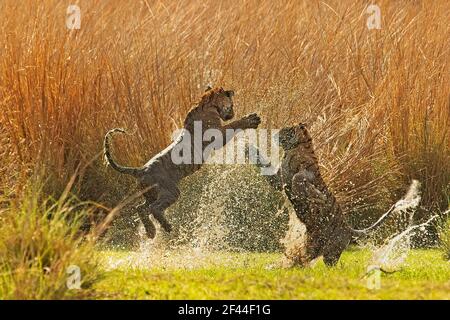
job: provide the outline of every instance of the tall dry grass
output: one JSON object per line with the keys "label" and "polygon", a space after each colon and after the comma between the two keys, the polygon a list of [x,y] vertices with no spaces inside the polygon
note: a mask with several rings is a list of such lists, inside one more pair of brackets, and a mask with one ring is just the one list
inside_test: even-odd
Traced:
{"label": "tall dry grass", "polygon": [[[260,113],[263,120],[262,127],[277,128],[300,121],[309,123],[315,140],[325,177],[344,205],[346,212],[358,215],[380,212],[394,200],[413,177],[420,180],[424,186],[423,204],[429,208],[446,206],[450,179],[449,106],[449,71],[450,5],[448,1],[377,1],[382,13],[382,30],[367,30],[365,9],[370,1],[174,1],[64,1],[2,0],[0,4],[0,128],[2,162],[9,168],[0,178],[16,194],[29,174],[38,167],[46,169],[46,193],[59,195],[77,167],[91,162],[77,182],[76,192],[82,199],[92,199],[113,205],[123,197],[122,185],[129,185],[129,180],[105,169],[99,156],[104,133],[112,127],[121,126],[136,130],[136,134],[123,140],[118,139],[115,150],[120,162],[132,165],[141,164],[169,142],[172,131],[181,125],[186,112],[197,100],[208,83],[235,89],[237,117],[252,110]],[[66,30],[65,21],[67,4],[77,3],[82,11],[81,30]]]}

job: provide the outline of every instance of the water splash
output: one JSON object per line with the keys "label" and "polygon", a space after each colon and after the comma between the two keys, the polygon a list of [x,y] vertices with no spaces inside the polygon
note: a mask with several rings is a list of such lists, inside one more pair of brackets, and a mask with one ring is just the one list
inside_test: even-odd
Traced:
{"label": "water splash", "polygon": [[[395,209],[394,210],[399,212],[403,212],[410,211],[410,220],[414,214],[415,209],[417,208],[420,202],[421,198],[420,188],[421,184],[418,180],[413,180],[405,196],[401,199],[394,205]],[[411,212],[410,209],[414,209]]]}
{"label": "water splash", "polygon": [[[214,250],[221,250],[230,249],[226,240],[229,229],[224,216],[226,197],[218,197],[213,195],[211,191],[213,189],[217,190],[217,185],[205,184],[199,196],[198,202],[197,215],[192,223],[196,226],[193,230],[192,235],[191,246],[197,250],[209,251]],[[228,175],[232,174],[237,168],[231,167],[226,170],[219,170],[215,172],[218,181],[225,181]]]}
{"label": "water splash", "polygon": [[[207,170],[201,170],[195,175],[186,179],[181,187],[184,191],[179,201],[166,213],[173,226],[173,231],[169,234],[159,229],[159,224],[154,222],[158,229],[156,238],[152,240],[147,239],[141,229],[139,247],[134,251],[128,251],[126,255],[113,255],[106,263],[108,269],[121,268],[169,268],[190,269],[211,266],[226,266],[232,268],[248,263],[251,256],[242,253],[255,251],[268,252],[268,244],[274,244],[281,248],[278,242],[287,225],[287,215],[283,208],[279,209],[279,200],[265,181],[254,168],[248,166],[230,165],[208,165]],[[237,259],[236,251],[241,253],[241,258]],[[283,225],[280,221],[285,221]]]}
{"label": "water splash", "polygon": [[435,215],[425,222],[420,224],[411,226],[402,232],[389,238],[384,245],[374,252],[371,265],[379,266],[381,270],[389,273],[397,271],[401,269],[405,265],[405,261],[411,248],[411,237],[416,231],[425,232],[428,225],[439,216]]}
{"label": "water splash", "polygon": [[113,253],[109,254],[105,262],[107,270],[120,269],[128,270],[137,269],[147,269],[151,268],[162,269],[184,269],[188,270],[210,266],[222,265],[227,263],[227,257],[219,251],[212,250],[206,246],[200,245],[206,243],[206,241],[192,244],[193,245],[175,245],[160,229],[155,239],[148,239],[142,227],[139,232],[141,240],[139,248],[135,251],[128,251],[123,255]]}
{"label": "water splash", "polygon": [[428,225],[439,216],[435,215],[425,222],[417,225],[413,225],[414,215],[421,199],[420,188],[420,182],[416,180],[413,180],[406,195],[395,204],[388,212],[399,219],[403,218],[407,223],[406,227],[398,230],[388,237],[380,247],[373,247],[371,252],[373,252],[370,265],[379,267],[382,270],[386,272],[394,272],[399,270],[405,265],[406,259],[411,249],[411,238],[415,233],[420,232],[425,233]]}
{"label": "water splash", "polygon": [[295,265],[302,265],[306,258],[306,251],[307,231],[306,227],[298,218],[294,210],[291,206],[289,201],[287,198],[283,208],[288,208],[289,212],[289,216],[288,229],[286,232],[285,237],[280,241],[284,247],[284,255],[280,266],[287,268],[291,267]]}
{"label": "water splash", "polygon": [[[158,229],[156,238],[152,240],[146,239],[142,227],[140,231],[140,244],[137,250],[120,255],[112,254],[107,258],[106,265],[107,269],[128,268],[126,269],[157,268],[193,269],[214,266],[225,266],[229,268],[249,265],[251,257],[241,253],[252,251],[242,247],[235,239],[241,237],[244,244],[254,244],[258,239],[266,244],[269,238],[276,242],[280,240],[285,252],[284,260],[271,267],[288,267],[295,264],[305,256],[306,228],[299,220],[288,200],[284,198],[276,205],[273,190],[262,191],[266,182],[262,180],[258,182],[258,176],[241,166],[212,166],[195,178],[203,183],[196,182],[197,188],[188,179],[188,190],[196,189],[190,194],[185,192],[184,197],[168,214],[169,219],[176,217],[181,220],[173,221],[174,231],[169,235]],[[405,221],[406,227],[398,228],[384,245],[373,248],[373,263],[387,270],[397,269],[403,264],[410,249],[410,239],[412,234],[425,228],[425,224],[412,227],[414,212],[420,202],[420,183],[414,180],[405,196],[391,208],[393,214],[397,219]],[[261,247],[261,252],[268,252],[267,248]],[[275,219],[286,220],[285,225]],[[287,225],[287,212],[290,220]],[[232,252],[241,252],[240,256]],[[235,218],[241,214],[240,218]],[[248,184],[249,179],[252,183]]]}

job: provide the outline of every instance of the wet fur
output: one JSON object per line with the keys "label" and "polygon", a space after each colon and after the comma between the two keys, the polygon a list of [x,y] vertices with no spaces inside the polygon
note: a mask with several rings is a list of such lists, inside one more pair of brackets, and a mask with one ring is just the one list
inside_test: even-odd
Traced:
{"label": "wet fur", "polygon": [[[276,189],[284,192],[292,204],[297,217],[306,227],[306,243],[301,246],[301,250],[296,250],[299,256],[288,257],[294,264],[306,266],[322,255],[325,263],[330,266],[335,265],[353,237],[364,235],[382,222],[389,212],[372,226],[363,230],[354,230],[346,222],[340,206],[333,194],[328,188],[321,175],[318,162],[314,149],[311,137],[305,125],[300,123],[296,126],[284,128],[279,132],[279,142],[284,151],[284,155],[280,166],[275,176],[266,176],[269,183]],[[257,166],[268,162],[263,159],[258,149],[252,151],[258,155]]]}

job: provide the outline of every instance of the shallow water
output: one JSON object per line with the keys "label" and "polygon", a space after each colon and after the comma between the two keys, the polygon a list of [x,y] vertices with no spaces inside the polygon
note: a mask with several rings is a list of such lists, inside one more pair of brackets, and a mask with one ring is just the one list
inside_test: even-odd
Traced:
{"label": "shallow water", "polygon": [[[225,191],[220,186],[222,181],[234,173],[237,167],[231,167],[227,170],[219,170],[212,182],[207,185],[202,186],[202,191],[198,202],[196,216],[186,228],[178,228],[176,237],[169,236],[159,229],[155,239],[147,239],[144,234],[143,227],[140,228],[140,244],[138,250],[124,253],[111,255],[106,258],[105,267],[110,270],[127,268],[138,269],[158,268],[167,269],[195,269],[207,267],[218,267],[237,268],[249,266],[253,264],[245,255],[237,255],[236,252],[246,253],[250,251],[237,247],[232,247],[230,239],[230,229],[235,228],[233,221],[227,220],[225,214],[227,197],[216,197],[217,192]],[[406,220],[407,224],[405,228],[400,228],[390,235],[382,245],[377,245],[369,240],[358,245],[371,250],[372,256],[369,265],[378,267],[385,271],[392,272],[402,268],[411,249],[411,236],[419,234],[426,237],[426,227],[434,218],[421,225],[412,225],[415,210],[420,202],[420,185],[417,181],[413,181],[406,195],[396,203],[391,214],[397,219]],[[304,245],[306,238],[306,228],[297,218],[287,199],[275,214],[280,216],[289,212],[289,221],[287,230],[276,239],[284,249],[283,258],[279,253],[272,264],[264,266],[265,268],[290,267],[289,262],[304,254]],[[252,219],[257,219],[257,215],[252,215]],[[250,230],[255,233],[261,230]],[[252,220],[245,222],[252,224]]]}

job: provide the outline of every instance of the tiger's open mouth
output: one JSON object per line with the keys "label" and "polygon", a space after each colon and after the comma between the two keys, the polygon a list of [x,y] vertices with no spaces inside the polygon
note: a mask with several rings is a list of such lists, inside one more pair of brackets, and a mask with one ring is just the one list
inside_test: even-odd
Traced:
{"label": "tiger's open mouth", "polygon": [[234,112],[233,107],[227,107],[222,110],[222,116],[221,114],[222,119],[226,121],[231,120],[234,116]]}
{"label": "tiger's open mouth", "polygon": [[234,116],[234,114],[227,114],[224,116],[224,120],[231,120]]}

